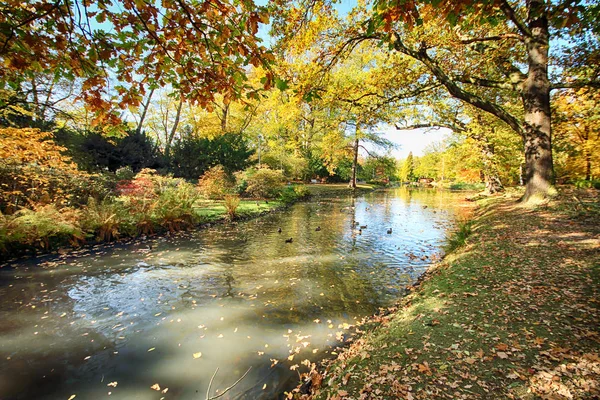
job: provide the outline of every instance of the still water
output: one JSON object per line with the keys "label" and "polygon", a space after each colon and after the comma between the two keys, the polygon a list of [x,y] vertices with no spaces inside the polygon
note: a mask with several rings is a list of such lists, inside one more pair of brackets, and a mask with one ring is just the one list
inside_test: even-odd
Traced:
{"label": "still water", "polygon": [[367,194],[363,197],[321,197],[257,219],[131,244],[86,251],[74,255],[37,259],[0,269],[0,399],[93,399],[205,399],[210,379],[219,367],[211,386],[211,396],[231,385],[251,367],[247,376],[222,398],[247,399],[273,399],[293,387],[306,359],[313,361],[326,357],[350,324],[394,302],[435,257],[450,228],[460,219],[462,194],[431,190],[401,188]]}

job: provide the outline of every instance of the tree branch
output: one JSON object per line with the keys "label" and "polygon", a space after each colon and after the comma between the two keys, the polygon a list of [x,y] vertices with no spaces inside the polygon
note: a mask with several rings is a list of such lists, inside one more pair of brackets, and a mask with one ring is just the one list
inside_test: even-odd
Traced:
{"label": "tree branch", "polygon": [[575,81],[571,82],[562,82],[552,83],[549,90],[564,89],[577,89],[589,87],[590,88],[600,88],[600,81]]}
{"label": "tree branch", "polygon": [[524,39],[522,35],[520,35],[512,33],[507,33],[509,34],[504,34],[493,36],[479,38],[475,38],[465,39],[460,40],[460,43],[465,44],[469,44],[478,42],[495,41],[503,40],[508,39],[515,39],[521,41],[525,40]]}
{"label": "tree branch", "polygon": [[532,35],[530,29],[518,18],[514,9],[510,5],[507,0],[502,0],[500,3],[500,8],[511,22],[513,22],[522,35],[529,37]]}
{"label": "tree branch", "polygon": [[503,108],[496,104],[467,91],[462,88],[447,74],[443,70],[435,60],[430,57],[424,49],[414,50],[404,45],[398,33],[394,33],[396,40],[393,47],[398,51],[420,61],[428,67],[428,68],[445,87],[451,95],[495,116],[505,122],[518,134],[523,135],[524,130],[519,120],[509,113]]}
{"label": "tree branch", "polygon": [[230,386],[226,388],[223,392],[217,395],[210,397],[210,391],[212,383],[219,369],[218,366],[209,383],[209,385],[207,391],[206,400],[213,400],[219,398],[223,396],[245,378],[245,376],[249,373],[252,368],[253,367],[249,367],[247,371],[235,382]]}

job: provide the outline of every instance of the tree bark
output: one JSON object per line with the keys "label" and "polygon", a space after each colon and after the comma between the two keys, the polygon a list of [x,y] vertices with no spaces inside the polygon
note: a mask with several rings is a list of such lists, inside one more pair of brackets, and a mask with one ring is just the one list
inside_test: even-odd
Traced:
{"label": "tree bark", "polygon": [[525,167],[524,176],[526,191],[520,201],[527,201],[535,197],[548,197],[553,190],[554,178],[551,137],[550,86],[548,74],[549,31],[547,15],[547,5],[545,0],[526,0],[528,13],[525,23],[521,23],[518,17],[506,2],[503,10],[520,31],[524,38],[528,61],[528,72],[522,88],[521,95],[524,111],[524,117],[522,121],[495,102],[482,98],[458,85],[458,81],[446,73],[437,61],[429,55],[426,48],[413,49],[404,45],[399,34],[395,34],[394,48],[398,51],[410,56],[422,62],[446,88],[451,95],[495,116],[506,123],[523,138],[525,158]]}
{"label": "tree bark", "polygon": [[351,179],[349,185],[352,189],[356,189],[357,185],[356,180],[358,161],[359,140],[356,136],[354,143],[353,151],[354,153],[353,157],[352,174]]}
{"label": "tree bark", "polygon": [[151,100],[152,97],[155,90],[156,89],[152,88],[149,93],[148,97],[146,101],[142,106],[142,113],[140,117],[140,120],[136,129],[136,134],[140,134],[142,130],[144,120],[145,120],[147,113]]}
{"label": "tree bark", "polygon": [[549,195],[554,183],[554,174],[552,154],[551,137],[550,84],[548,76],[548,65],[549,33],[545,2],[541,0],[528,0],[527,4],[528,8],[528,26],[530,33],[525,42],[528,56],[528,69],[527,78],[523,85],[522,98],[524,110],[524,130],[523,135],[525,155],[525,175],[526,189],[521,201],[527,201],[535,197],[545,198]]}
{"label": "tree bark", "polygon": [[175,118],[166,142],[165,145],[165,154],[168,158],[170,151],[170,147],[173,140],[179,124],[183,102],[183,98],[181,98],[179,102]]}

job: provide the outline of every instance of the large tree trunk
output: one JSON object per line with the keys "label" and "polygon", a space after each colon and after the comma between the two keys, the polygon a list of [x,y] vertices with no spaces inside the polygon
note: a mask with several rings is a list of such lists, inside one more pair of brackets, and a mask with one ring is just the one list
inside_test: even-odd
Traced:
{"label": "large tree trunk", "polygon": [[554,176],[551,141],[550,83],[548,77],[548,62],[549,36],[548,23],[544,1],[536,0],[528,0],[528,26],[532,35],[526,39],[526,43],[528,58],[528,75],[523,87],[522,97],[524,108],[524,130],[523,135],[526,167],[525,173],[526,191],[521,201],[527,201],[534,197],[546,198],[552,190],[554,182]]}
{"label": "large tree trunk", "polygon": [[357,187],[356,180],[358,161],[359,140],[357,136],[354,142],[353,153],[354,153],[353,157],[352,174],[349,186],[350,187],[354,189]]}

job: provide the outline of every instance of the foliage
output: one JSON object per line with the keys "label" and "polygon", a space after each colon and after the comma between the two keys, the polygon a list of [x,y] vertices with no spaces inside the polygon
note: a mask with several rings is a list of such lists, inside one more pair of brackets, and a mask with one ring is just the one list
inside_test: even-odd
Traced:
{"label": "foliage", "polygon": [[250,196],[256,198],[274,198],[278,196],[282,187],[284,180],[283,172],[280,170],[273,170],[266,168],[261,168],[259,169],[248,169],[241,174],[241,178],[247,182],[247,187],[245,192]]}
{"label": "foliage", "polygon": [[249,142],[240,135],[232,133],[227,133],[211,139],[204,137],[185,136],[174,142],[170,154],[169,164],[171,170],[175,176],[190,179],[197,179],[213,166],[221,165],[226,173],[230,174],[236,171],[245,169],[250,163],[249,157],[255,152],[249,146]]}
{"label": "foliage", "polygon": [[362,163],[362,167],[359,175],[358,175],[361,180],[383,183],[387,183],[398,180],[397,173],[397,168],[396,161],[393,157],[389,156],[372,157],[370,156]]}
{"label": "foliage", "polygon": [[554,113],[557,122],[554,129],[555,156],[557,167],[557,176],[562,181],[576,180],[581,179],[590,180],[600,177],[600,154],[597,150],[600,145],[600,130],[598,124],[600,120],[600,93],[596,91],[589,91],[581,89],[574,91],[563,91],[554,96]]}
{"label": "foliage", "polygon": [[[64,77],[70,80],[82,79],[81,96],[92,111],[101,111],[103,115],[94,122],[115,122],[116,115],[113,111],[108,91],[114,87],[112,95],[117,97],[116,107],[138,106],[149,82],[158,87],[171,85],[192,101],[208,108],[216,93],[221,93],[228,99],[238,98],[249,89],[245,77],[245,69],[248,64],[269,67],[274,57],[260,43],[257,35],[259,24],[268,23],[269,18],[265,7],[255,5],[253,1],[235,2],[231,1],[203,2],[166,0],[161,2],[126,1],[122,7],[112,0],[75,1],[64,3],[42,0],[25,7],[20,1],[8,0],[4,5],[0,20],[3,27],[0,38],[3,45],[0,52],[4,67],[0,75],[0,88],[17,88],[42,71],[49,71],[57,78]],[[262,85],[267,89],[275,84],[274,74],[268,73]],[[95,20],[94,31],[90,27],[90,20]]]}
{"label": "foliage", "polygon": [[88,200],[88,204],[82,210],[82,226],[85,231],[91,233],[98,241],[107,242],[119,238],[123,232],[123,227],[128,227],[128,213],[126,208],[120,203],[111,198],[107,197],[99,201],[92,197]]}
{"label": "foliage", "polygon": [[288,185],[283,188],[280,193],[280,199],[283,203],[288,204],[294,203],[295,201],[309,197],[311,194],[309,190],[306,186],[302,185]]}
{"label": "foliage", "polygon": [[193,225],[196,221],[196,215],[194,211],[194,204],[198,198],[198,193],[194,185],[184,181],[178,181],[175,185],[171,184],[163,186],[157,199],[155,205],[156,220],[158,224],[172,232],[184,229]]}
{"label": "foliage", "polygon": [[414,157],[411,151],[406,158],[402,164],[402,169],[400,175],[401,180],[404,182],[410,182],[414,181],[415,177],[415,172]]}
{"label": "foliage", "polygon": [[67,244],[76,245],[84,241],[85,236],[79,223],[80,211],[66,207],[59,209],[54,205],[48,204],[46,205],[35,205],[31,208],[23,208],[12,215],[0,215],[0,250],[6,251],[13,247],[23,246],[48,250],[55,244]]}
{"label": "foliage", "polygon": [[229,176],[221,165],[218,165],[211,168],[203,174],[198,183],[198,187],[201,194],[208,199],[222,199],[227,195],[232,193],[234,189],[234,181],[231,176]]}
{"label": "foliage", "polygon": [[237,214],[237,209],[241,201],[241,198],[237,195],[233,195],[229,194],[224,196],[224,203],[226,210],[227,216],[229,220],[233,220],[236,218]]}
{"label": "foliage", "polygon": [[155,151],[155,147],[148,136],[142,133],[130,132],[120,138],[109,138],[97,132],[87,132],[81,142],[79,149],[75,150],[77,158],[81,159],[82,164],[89,170],[96,171],[103,171],[107,170],[113,172],[124,167],[129,167],[136,173],[144,168],[154,167],[160,163]]}
{"label": "foliage", "polygon": [[68,157],[63,155],[65,148],[57,145],[51,140],[52,134],[34,129],[0,128],[0,135],[0,180],[0,209],[6,212],[11,213],[24,206],[28,206],[42,202],[47,203],[55,202],[59,205],[68,203],[70,199],[69,190],[73,178],[82,175]]}

